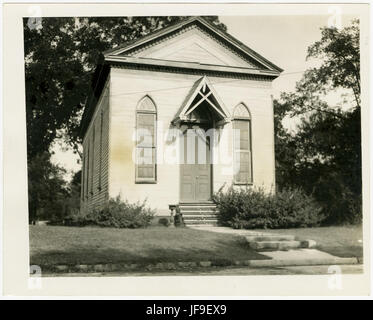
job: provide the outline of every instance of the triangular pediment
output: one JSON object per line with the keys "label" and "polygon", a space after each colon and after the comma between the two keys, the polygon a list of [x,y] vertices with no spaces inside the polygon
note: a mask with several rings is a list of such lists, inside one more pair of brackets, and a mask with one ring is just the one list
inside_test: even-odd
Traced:
{"label": "triangular pediment", "polygon": [[205,48],[197,41],[182,45],[180,49],[179,48],[170,52],[157,52],[161,59],[176,61],[195,62],[210,64],[223,65],[229,65],[229,60],[221,57],[217,57],[217,55],[211,52],[208,48]]}
{"label": "triangular pediment", "polygon": [[129,55],[138,58],[147,58],[183,62],[195,62],[205,64],[222,65],[227,66],[240,67],[259,68],[255,64],[247,61],[223,46],[212,37],[204,33],[198,28],[192,28],[172,38],[166,40],[155,45]]}
{"label": "triangular pediment", "polygon": [[164,61],[195,63],[228,67],[237,67],[280,72],[283,70],[276,66],[225,32],[220,30],[215,26],[200,17],[195,17],[185,20],[175,25],[159,30],[140,39],[131,44],[108,51],[107,55],[119,57],[127,57],[143,59],[152,59]]}
{"label": "triangular pediment", "polygon": [[209,80],[205,75],[198,80],[194,84],[190,90],[174,119],[174,123],[181,121],[190,121],[193,113],[199,109],[208,109],[214,116],[218,120],[224,122],[228,122],[230,117],[229,113],[221,99],[219,97],[213,86]]}

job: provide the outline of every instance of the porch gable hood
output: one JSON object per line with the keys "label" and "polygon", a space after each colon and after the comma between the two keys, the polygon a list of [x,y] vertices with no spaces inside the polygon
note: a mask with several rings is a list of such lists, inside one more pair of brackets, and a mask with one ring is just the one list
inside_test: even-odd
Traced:
{"label": "porch gable hood", "polygon": [[194,83],[192,87],[175,116],[172,122],[174,125],[179,123],[188,121],[188,116],[203,103],[206,102],[209,108],[215,113],[217,117],[222,123],[226,123],[230,121],[230,116],[229,112],[220,98],[207,76],[203,76]]}

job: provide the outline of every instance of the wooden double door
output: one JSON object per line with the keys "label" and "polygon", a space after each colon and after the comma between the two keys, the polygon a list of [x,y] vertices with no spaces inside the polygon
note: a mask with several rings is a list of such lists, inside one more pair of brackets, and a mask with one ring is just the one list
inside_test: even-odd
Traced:
{"label": "wooden double door", "polygon": [[203,133],[205,129],[198,127],[194,127],[184,131],[181,145],[181,149],[180,178],[181,183],[180,190],[180,202],[202,202],[211,200],[212,185],[211,166],[211,147],[210,145],[211,139]]}

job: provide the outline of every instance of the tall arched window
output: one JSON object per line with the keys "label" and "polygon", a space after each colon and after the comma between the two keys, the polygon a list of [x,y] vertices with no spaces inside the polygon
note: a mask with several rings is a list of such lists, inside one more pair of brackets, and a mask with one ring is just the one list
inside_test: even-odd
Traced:
{"label": "tall arched window", "polygon": [[252,163],[251,132],[251,118],[250,113],[247,107],[241,102],[234,110],[233,117],[233,133],[234,141],[233,145],[234,149],[234,184],[250,184],[253,182],[252,171]]}
{"label": "tall arched window", "polygon": [[149,96],[146,96],[141,99],[137,107],[136,114],[136,183],[156,183],[156,126],[157,114],[156,107],[153,101]]}

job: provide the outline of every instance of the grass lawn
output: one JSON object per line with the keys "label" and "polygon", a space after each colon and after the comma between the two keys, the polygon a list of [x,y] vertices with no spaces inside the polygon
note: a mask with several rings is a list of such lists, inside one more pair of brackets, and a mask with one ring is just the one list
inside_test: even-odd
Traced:
{"label": "grass lawn", "polygon": [[185,262],[213,260],[218,261],[260,259],[269,259],[248,248],[247,244],[240,239],[232,235],[182,228],[169,228],[158,226],[153,226],[146,229],[123,229],[92,227],[34,226],[30,226],[30,263],[42,266],[49,266],[59,264],[69,265],[84,264],[129,263],[137,263],[142,264],[162,262],[176,262],[181,261]]}
{"label": "grass lawn", "polygon": [[363,257],[363,241],[362,226],[333,226],[331,227],[308,228],[286,229],[281,229],[271,230],[275,233],[295,235],[299,240],[311,239],[316,241],[318,249],[340,257]]}

